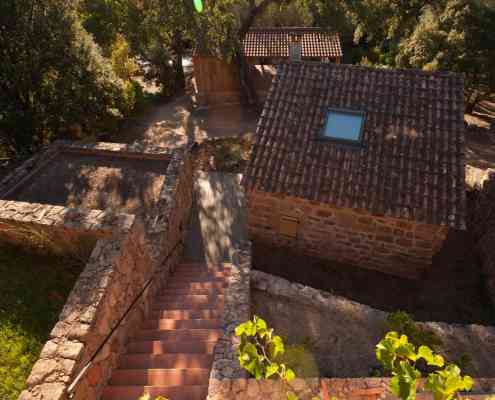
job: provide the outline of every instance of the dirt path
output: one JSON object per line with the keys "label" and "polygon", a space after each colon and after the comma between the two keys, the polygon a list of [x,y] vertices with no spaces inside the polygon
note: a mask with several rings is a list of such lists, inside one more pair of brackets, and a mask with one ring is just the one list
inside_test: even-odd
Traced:
{"label": "dirt path", "polygon": [[138,141],[148,144],[155,144],[170,147],[175,147],[195,141],[201,141],[207,138],[213,138],[237,136],[253,133],[256,128],[257,116],[238,105],[225,105],[202,110],[194,108],[193,103],[189,95],[185,95],[175,99],[168,103],[155,105],[143,115],[133,120],[128,121],[119,133],[112,137],[113,141],[128,143]]}

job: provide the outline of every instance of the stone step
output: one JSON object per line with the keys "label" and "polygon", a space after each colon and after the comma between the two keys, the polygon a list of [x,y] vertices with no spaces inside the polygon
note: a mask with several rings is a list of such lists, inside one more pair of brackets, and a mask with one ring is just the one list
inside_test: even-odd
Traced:
{"label": "stone step", "polygon": [[124,386],[107,386],[104,390],[102,400],[136,400],[144,394],[149,394],[152,399],[158,396],[162,396],[172,400],[202,400],[206,399],[208,392],[208,384],[204,385],[172,387],[156,386],[142,386],[138,385],[132,386],[128,385]]}
{"label": "stone step", "polygon": [[170,387],[190,385],[208,385],[209,373],[209,369],[202,369],[190,368],[188,369],[119,369],[114,371],[110,380],[110,385],[145,385],[166,387]]}
{"label": "stone step", "polygon": [[224,288],[204,289],[195,289],[185,287],[187,288],[167,288],[163,290],[160,294],[162,296],[175,296],[196,295],[224,295]]}
{"label": "stone step", "polygon": [[175,329],[169,330],[147,329],[143,329],[138,332],[132,340],[177,340],[177,337],[184,341],[193,341],[197,340],[210,341],[215,341],[219,339],[221,332],[219,329]]}
{"label": "stone step", "polygon": [[224,279],[230,275],[226,272],[221,272],[189,271],[179,271],[181,270],[174,272],[170,279],[176,281],[181,279],[185,279],[195,281],[199,279]]}
{"label": "stone step", "polygon": [[165,290],[186,290],[184,289],[193,290],[211,290],[215,289],[222,290],[228,286],[226,282],[211,282],[207,281],[203,282],[192,282],[188,281],[182,282],[176,282],[172,281],[166,285]]}
{"label": "stone step", "polygon": [[156,310],[151,312],[150,319],[169,319],[180,320],[203,319],[220,319],[222,312],[218,309],[204,309],[200,310],[196,309],[167,309],[165,310]]}
{"label": "stone step", "polygon": [[189,319],[185,320],[169,319],[152,319],[144,321],[143,328],[146,329],[158,329],[162,330],[177,329],[218,329],[221,327],[221,323],[219,319]]}
{"label": "stone step", "polygon": [[218,310],[222,309],[223,305],[223,300],[216,301],[204,300],[190,301],[192,300],[186,301],[177,300],[175,301],[167,301],[157,302],[153,303],[152,308],[154,311],[174,309],[185,310]]}
{"label": "stone step", "polygon": [[191,263],[181,264],[176,267],[175,272],[180,271],[209,271],[207,272],[216,271],[222,271],[231,272],[231,264],[211,264]]}
{"label": "stone step", "polygon": [[128,343],[127,348],[127,354],[131,354],[142,353],[149,354],[186,353],[190,354],[195,353],[208,354],[212,354],[217,341],[193,340],[185,341],[178,337],[174,339],[160,340],[133,340]]}
{"label": "stone step", "polygon": [[199,276],[173,276],[170,281],[167,287],[172,287],[180,285],[184,285],[196,283],[202,284],[207,283],[213,283],[226,284],[225,279],[216,277],[203,276],[197,275]]}
{"label": "stone step", "polygon": [[179,295],[171,293],[171,294],[162,295],[156,298],[156,301],[160,303],[165,302],[163,303],[178,301],[185,302],[189,302],[192,304],[199,304],[210,303],[223,302],[224,298],[223,293],[222,295],[216,294],[187,294]]}
{"label": "stone step", "polygon": [[120,357],[119,369],[158,368],[176,368],[180,369],[189,368],[211,368],[213,360],[213,355],[193,353],[191,354],[185,353],[179,354],[160,354],[156,355],[144,354],[125,354]]}

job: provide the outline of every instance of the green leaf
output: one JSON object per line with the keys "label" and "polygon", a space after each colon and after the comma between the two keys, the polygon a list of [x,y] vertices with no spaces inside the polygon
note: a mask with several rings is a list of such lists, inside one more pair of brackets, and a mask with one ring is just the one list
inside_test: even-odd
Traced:
{"label": "green leaf", "polygon": [[277,363],[273,363],[267,367],[265,373],[265,378],[269,378],[273,375],[279,372],[279,366]]}
{"label": "green leaf", "polygon": [[288,367],[285,373],[285,379],[287,382],[291,382],[296,376],[293,370],[289,368]]}
{"label": "green leaf", "polygon": [[426,361],[428,365],[432,366],[443,367],[444,365],[444,360],[442,356],[434,354],[432,350],[428,347],[423,345],[419,347],[418,354],[418,359],[422,358]]}
{"label": "green leaf", "polygon": [[202,13],[204,9],[202,0],[193,0],[195,9],[198,13]]}
{"label": "green leaf", "polygon": [[450,400],[460,391],[470,391],[473,385],[473,379],[469,376],[461,377],[461,372],[458,366],[454,364],[449,364],[444,369],[430,373],[425,383],[425,388],[433,393],[435,400]]}
{"label": "green leaf", "polygon": [[283,354],[285,351],[285,349],[282,338],[279,336],[274,336],[271,343],[271,350],[274,358],[275,358],[279,355]]}

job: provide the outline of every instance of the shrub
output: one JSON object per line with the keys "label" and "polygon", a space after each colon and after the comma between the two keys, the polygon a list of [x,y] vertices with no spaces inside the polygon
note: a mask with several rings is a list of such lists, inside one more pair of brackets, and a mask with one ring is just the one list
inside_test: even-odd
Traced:
{"label": "shrub", "polygon": [[411,343],[416,346],[425,345],[434,349],[442,345],[441,339],[433,332],[420,327],[413,319],[410,314],[402,311],[397,311],[389,314],[387,317],[387,325],[389,330],[399,332],[397,333],[406,335]]}

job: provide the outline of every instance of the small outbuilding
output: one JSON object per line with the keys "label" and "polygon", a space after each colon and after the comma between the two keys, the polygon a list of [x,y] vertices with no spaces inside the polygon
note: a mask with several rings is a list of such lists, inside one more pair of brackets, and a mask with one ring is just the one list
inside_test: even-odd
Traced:
{"label": "small outbuilding", "polygon": [[464,179],[465,173],[464,104],[463,79],[461,75],[443,72],[430,73],[417,70],[376,69],[367,67],[306,62],[279,65],[259,121],[253,152],[244,180],[248,195],[250,232],[252,239],[297,249],[302,253],[405,277],[418,278],[427,270],[446,238],[449,229],[465,230],[466,197]]}
{"label": "small outbuilding", "polygon": [[[249,73],[259,97],[264,99],[270,87],[275,71],[275,65],[285,62],[314,61],[340,63],[343,55],[339,35],[319,28],[284,27],[282,28],[258,28],[249,30],[243,42],[243,50],[245,58],[249,66]],[[238,102],[240,97],[239,71],[237,65],[228,62],[216,56],[196,50],[193,56],[194,75],[198,99],[201,104],[215,104],[229,102]]]}

